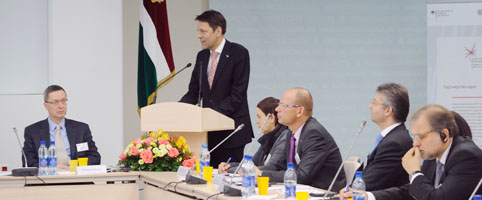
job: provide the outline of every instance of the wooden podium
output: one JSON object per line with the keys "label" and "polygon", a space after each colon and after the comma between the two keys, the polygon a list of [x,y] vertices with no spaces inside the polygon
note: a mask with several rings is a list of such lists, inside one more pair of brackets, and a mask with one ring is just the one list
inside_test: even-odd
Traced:
{"label": "wooden podium", "polygon": [[183,136],[186,140],[191,150],[198,159],[199,157],[199,153],[201,149],[201,144],[206,143],[207,145],[207,131],[230,130],[234,130],[234,120],[220,113],[209,108],[202,108],[191,104],[176,102],[165,102],[151,105],[141,108],[141,131],[156,131],[161,129],[170,135],[177,136]]}

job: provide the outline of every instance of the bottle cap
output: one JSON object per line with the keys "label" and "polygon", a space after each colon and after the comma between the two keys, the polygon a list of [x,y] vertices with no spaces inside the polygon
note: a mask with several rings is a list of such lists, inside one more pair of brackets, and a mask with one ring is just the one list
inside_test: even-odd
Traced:
{"label": "bottle cap", "polygon": [[287,164],[287,168],[293,168],[293,166],[294,166],[292,162],[288,162]]}
{"label": "bottle cap", "polygon": [[252,160],[252,156],[248,155],[245,155],[244,158],[246,160]]}
{"label": "bottle cap", "polygon": [[40,141],[41,146],[42,145],[45,145],[47,143],[44,141]]}
{"label": "bottle cap", "polygon": [[207,148],[207,145],[206,144],[202,144],[202,148]]}
{"label": "bottle cap", "polygon": [[55,145],[55,141],[50,141],[50,145]]}
{"label": "bottle cap", "polygon": [[362,178],[362,172],[361,171],[357,171],[355,174],[355,178]]}
{"label": "bottle cap", "polygon": [[475,195],[473,198],[473,200],[482,200],[482,195]]}

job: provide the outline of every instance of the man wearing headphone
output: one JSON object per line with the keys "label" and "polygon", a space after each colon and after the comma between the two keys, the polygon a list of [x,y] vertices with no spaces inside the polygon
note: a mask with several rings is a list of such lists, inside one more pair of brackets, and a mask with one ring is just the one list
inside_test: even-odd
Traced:
{"label": "man wearing headphone", "polygon": [[[469,138],[458,136],[457,129],[453,115],[450,111],[439,105],[427,105],[416,112],[411,118],[412,126],[412,133],[414,137],[413,147],[408,151],[402,159],[402,165],[405,170],[410,176],[410,183],[400,187],[395,187],[377,191],[367,192],[367,199],[376,199],[380,200],[387,199],[402,200],[409,199],[426,200],[430,199],[447,200],[468,199],[478,183],[482,176],[482,150]],[[344,197],[351,196],[351,193],[345,193]],[[420,168],[421,160],[425,160]],[[340,199],[344,196],[340,194]]]}

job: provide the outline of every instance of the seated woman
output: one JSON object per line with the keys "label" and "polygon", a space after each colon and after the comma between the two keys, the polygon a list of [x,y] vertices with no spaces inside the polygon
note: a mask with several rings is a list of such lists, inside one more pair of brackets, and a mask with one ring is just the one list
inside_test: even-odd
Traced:
{"label": "seated woman", "polygon": [[[287,133],[288,128],[278,123],[277,113],[274,109],[278,106],[279,100],[273,97],[268,97],[257,103],[257,119],[256,123],[263,134],[258,140],[260,146],[253,157],[253,163],[261,169],[270,169],[274,170],[285,166],[284,156],[285,142],[289,136]],[[218,169],[219,173],[226,173],[228,172],[233,173],[239,165],[239,163],[231,163],[227,164],[223,162],[219,164]],[[271,114],[264,125],[262,125],[268,114]]]}

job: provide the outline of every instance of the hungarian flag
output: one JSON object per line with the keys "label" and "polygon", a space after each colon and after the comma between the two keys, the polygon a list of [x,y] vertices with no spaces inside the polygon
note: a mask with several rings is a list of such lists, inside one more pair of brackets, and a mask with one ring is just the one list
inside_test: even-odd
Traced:
{"label": "hungarian flag", "polygon": [[175,68],[173,60],[169,31],[167,11],[165,0],[140,0],[140,15],[138,59],[138,111],[140,115],[140,108],[155,103],[157,95],[157,88],[169,83],[170,81],[167,82],[162,85],[159,84],[167,79],[175,73]]}

